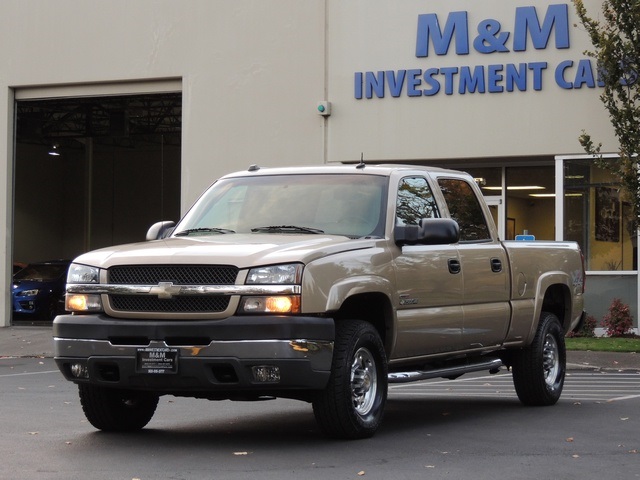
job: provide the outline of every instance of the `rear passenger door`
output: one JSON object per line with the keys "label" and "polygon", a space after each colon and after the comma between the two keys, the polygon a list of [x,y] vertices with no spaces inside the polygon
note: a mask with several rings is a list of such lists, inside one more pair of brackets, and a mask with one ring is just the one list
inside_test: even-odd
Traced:
{"label": "rear passenger door", "polygon": [[[457,245],[404,245],[395,259],[395,266],[399,299],[397,310],[398,325],[394,357],[413,357],[461,349],[462,344],[462,276],[457,273],[456,269],[459,262]],[[395,225],[418,225],[422,218],[437,218],[441,216],[427,179],[421,176],[407,176],[399,180],[395,217]]]}
{"label": "rear passenger door", "polygon": [[451,178],[439,177],[438,182],[451,217],[458,222],[460,229],[460,240],[457,247],[460,260],[460,269],[463,286],[463,348],[480,348],[500,344],[505,338],[510,319],[509,297],[510,293],[508,260],[504,249],[495,235],[495,230],[489,227],[486,208],[481,207],[478,188],[465,178]]}

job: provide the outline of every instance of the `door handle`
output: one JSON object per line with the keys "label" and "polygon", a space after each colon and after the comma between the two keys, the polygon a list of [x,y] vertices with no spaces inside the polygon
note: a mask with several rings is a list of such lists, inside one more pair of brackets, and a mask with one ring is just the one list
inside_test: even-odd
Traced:
{"label": "door handle", "polygon": [[457,274],[461,272],[461,265],[458,259],[449,259],[448,262],[448,268],[450,273],[453,274]]}
{"label": "door handle", "polygon": [[498,273],[502,271],[502,263],[500,259],[496,258],[492,258],[490,261],[491,265],[491,269],[493,273]]}

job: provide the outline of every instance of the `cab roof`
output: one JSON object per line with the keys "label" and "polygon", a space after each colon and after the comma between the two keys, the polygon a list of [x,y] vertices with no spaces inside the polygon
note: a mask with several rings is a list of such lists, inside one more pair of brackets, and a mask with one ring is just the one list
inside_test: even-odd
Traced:
{"label": "cab roof", "polygon": [[247,170],[234,172],[223,176],[222,178],[226,178],[244,176],[269,175],[318,174],[338,174],[353,173],[383,176],[389,176],[393,173],[406,171],[431,173],[448,173],[458,175],[465,174],[465,172],[429,166],[397,164],[368,164],[364,163],[350,164],[336,164],[338,163],[313,166],[266,167],[255,165],[251,165]]}

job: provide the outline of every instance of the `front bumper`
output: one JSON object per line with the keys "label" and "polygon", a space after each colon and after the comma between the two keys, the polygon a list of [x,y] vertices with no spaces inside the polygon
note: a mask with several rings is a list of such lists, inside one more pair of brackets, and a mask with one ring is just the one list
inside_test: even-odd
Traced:
{"label": "front bumper", "polygon": [[[323,389],[328,381],[332,361],[335,330],[333,319],[313,317],[263,316],[231,317],[223,320],[201,321],[156,321],[116,319],[103,315],[60,315],[55,320],[53,326],[55,361],[67,379],[77,383],[84,382],[117,388],[138,389],[180,395],[214,398],[229,398],[256,395],[271,395],[282,396],[287,391]],[[138,351],[145,348],[173,349],[178,356],[176,373],[153,374],[139,369]],[[278,370],[277,380],[256,377],[255,368],[274,368]],[[79,377],[72,372],[72,365],[82,365],[88,375]]]}

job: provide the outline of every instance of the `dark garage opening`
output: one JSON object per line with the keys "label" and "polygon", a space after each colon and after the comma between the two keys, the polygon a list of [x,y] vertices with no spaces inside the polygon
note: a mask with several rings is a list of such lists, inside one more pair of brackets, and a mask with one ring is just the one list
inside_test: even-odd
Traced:
{"label": "dark garage opening", "polygon": [[[16,106],[16,134],[14,179],[13,252],[14,270],[30,263],[62,259],[71,259],[86,251],[112,245],[144,240],[147,229],[154,222],[165,219],[177,220],[180,214],[181,130],[182,98],[180,92],[142,95],[92,97],[17,101]],[[13,323],[48,320],[52,312],[17,311],[14,298]]]}

